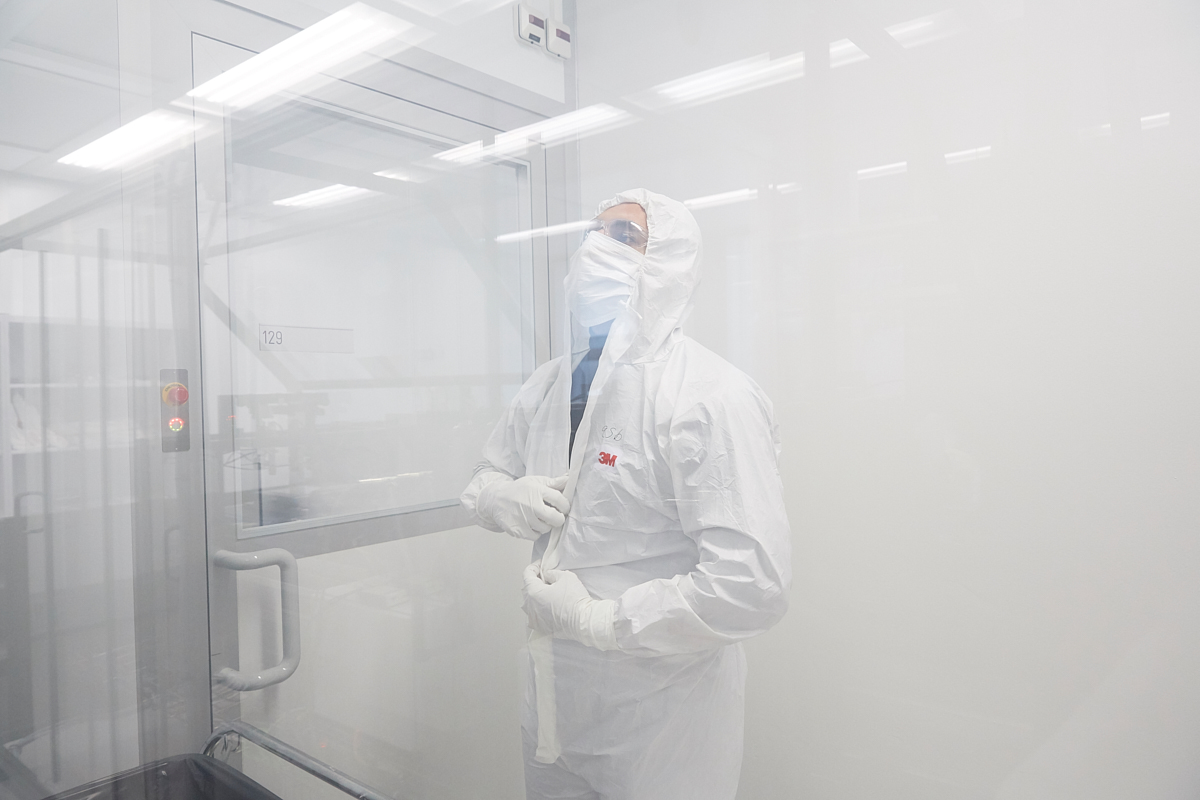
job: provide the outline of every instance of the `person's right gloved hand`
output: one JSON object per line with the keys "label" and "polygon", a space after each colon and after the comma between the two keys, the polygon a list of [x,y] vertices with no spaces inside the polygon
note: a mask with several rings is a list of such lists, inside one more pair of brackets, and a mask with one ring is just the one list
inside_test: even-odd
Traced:
{"label": "person's right gloved hand", "polygon": [[480,491],[476,506],[477,513],[514,537],[532,540],[563,524],[571,506],[563,493],[567,480],[566,475],[556,478],[550,478],[542,476],[527,476],[513,480],[502,479],[489,482]]}

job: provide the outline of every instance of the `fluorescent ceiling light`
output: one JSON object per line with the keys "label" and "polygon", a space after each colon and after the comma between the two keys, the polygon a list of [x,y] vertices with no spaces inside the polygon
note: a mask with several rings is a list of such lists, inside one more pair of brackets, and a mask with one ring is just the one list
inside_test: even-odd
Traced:
{"label": "fluorescent ceiling light", "polygon": [[1170,113],[1167,112],[1158,114],[1140,117],[1141,128],[1144,130],[1166,126],[1170,124]]}
{"label": "fluorescent ceiling light", "polygon": [[957,164],[990,157],[991,153],[991,146],[984,146],[945,154],[944,158],[947,165]]}
{"label": "fluorescent ceiling light", "polygon": [[413,181],[415,179],[408,174],[399,170],[384,170],[373,173],[374,175],[400,181],[409,182]]}
{"label": "fluorescent ceiling light", "polygon": [[1106,137],[1111,135],[1112,129],[1111,123],[1105,123],[1100,125],[1084,128],[1079,131],[1079,137],[1082,139],[1088,139]]}
{"label": "fluorescent ceiling light", "polygon": [[800,191],[801,188],[798,182],[790,182],[776,185],[773,188],[780,194],[788,194]]}
{"label": "fluorescent ceiling light", "polygon": [[868,55],[849,39],[843,39],[829,43],[829,50],[830,68],[836,68],[869,59]]}
{"label": "fluorescent ceiling light", "polygon": [[893,25],[886,28],[886,32],[895,40],[905,48],[912,48],[948,38],[963,32],[967,28],[955,12],[948,10]]}
{"label": "fluorescent ceiling light", "polygon": [[907,161],[894,163],[870,168],[861,169],[856,172],[859,179],[869,179],[891,175],[901,174],[907,172]]}
{"label": "fluorescent ceiling light", "polygon": [[805,58],[802,52],[772,60],[766,53],[661,84],[629,98],[631,102],[648,109],[693,105],[712,101],[796,79],[804,76]]}
{"label": "fluorescent ceiling light", "polygon": [[275,201],[273,205],[307,208],[330,205],[360,199],[368,195],[377,194],[373,191],[359,187],[336,184],[307,192],[291,197]]}
{"label": "fluorescent ceiling light", "polygon": [[694,198],[683,201],[685,206],[692,210],[715,207],[757,199],[757,189],[742,189],[718,194]]}
{"label": "fluorescent ceiling light", "polygon": [[157,155],[170,148],[187,143],[188,137],[199,127],[192,117],[165,110],[157,110],[140,117],[59,159],[61,163],[93,169],[103,170],[123,167]]}
{"label": "fluorescent ceiling light", "polygon": [[412,25],[361,3],[355,3],[303,30],[188,92],[189,96],[232,108],[243,108],[282,91],[365,52],[412,29]]}
{"label": "fluorescent ceiling light", "polygon": [[497,134],[494,143],[486,146],[480,141],[470,143],[436,154],[434,158],[456,165],[474,164],[490,158],[497,158],[521,153],[534,144],[539,144],[548,147],[626,125],[636,120],[634,115],[606,104],[597,104],[510,131]]}
{"label": "fluorescent ceiling light", "polygon": [[584,230],[591,224],[592,219],[565,223],[539,228],[505,234],[495,237],[496,243],[508,243],[521,241]]}
{"label": "fluorescent ceiling light", "polygon": [[494,149],[496,154],[505,155],[523,151],[532,144],[539,143],[547,147],[615,128],[632,122],[636,119],[632,114],[606,104],[598,104],[496,135]]}

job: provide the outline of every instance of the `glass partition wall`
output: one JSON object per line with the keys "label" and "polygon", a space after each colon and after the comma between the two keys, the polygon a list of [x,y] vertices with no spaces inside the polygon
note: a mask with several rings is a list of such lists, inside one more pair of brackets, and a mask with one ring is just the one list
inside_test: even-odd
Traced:
{"label": "glass partition wall", "polygon": [[135,467],[145,434],[130,413],[142,382],[131,361],[137,351],[171,345],[171,320],[150,321],[140,314],[133,295],[157,267],[127,259],[119,188],[56,159],[120,123],[116,8],[110,4],[77,4],[64,16],[68,3],[28,4],[6,4],[0,50],[0,221],[0,796],[36,798],[140,763],[134,543],[133,524],[138,493]]}
{"label": "glass partition wall", "polygon": [[[5,110],[0,125],[0,795],[22,798],[42,797],[175,753],[196,749],[210,730],[202,459],[198,450],[164,448],[160,370],[166,368],[197,380],[193,156],[171,147],[155,151],[143,138],[145,122],[127,129],[154,93],[152,77],[132,58],[137,49],[115,3],[6,3],[0,28],[0,89]],[[136,133],[134,144],[110,137],[122,128]]]}

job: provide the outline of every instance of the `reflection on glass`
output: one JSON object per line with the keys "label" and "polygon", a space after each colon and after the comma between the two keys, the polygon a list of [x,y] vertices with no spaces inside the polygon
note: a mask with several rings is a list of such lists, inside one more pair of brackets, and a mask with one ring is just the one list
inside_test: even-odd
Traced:
{"label": "reflection on glass", "polygon": [[885,29],[889,35],[905,48],[911,48],[935,42],[961,33],[966,29],[965,22],[951,9],[889,26]]}
{"label": "reflection on glass", "polygon": [[244,108],[281,92],[392,40],[396,40],[411,29],[412,25],[361,3],[354,3],[243,62],[190,91],[187,95],[217,106],[232,109]]}
{"label": "reflection on glass", "polygon": [[989,146],[983,146],[944,154],[944,158],[947,165],[951,165],[961,163],[988,158],[990,157],[992,148]]}
{"label": "reflection on glass", "polygon": [[169,149],[191,143],[190,135],[197,129],[197,123],[191,118],[179,113],[163,110],[158,110],[149,113],[60,158],[59,162],[68,165],[100,170],[123,168],[161,155]]}
{"label": "reflection on glass", "polygon": [[756,199],[758,194],[757,189],[748,188],[684,200],[685,207],[694,210],[722,206]]}
{"label": "reflection on glass", "polygon": [[842,39],[830,43],[829,48],[830,68],[836,68],[868,59],[868,55],[849,39]]}

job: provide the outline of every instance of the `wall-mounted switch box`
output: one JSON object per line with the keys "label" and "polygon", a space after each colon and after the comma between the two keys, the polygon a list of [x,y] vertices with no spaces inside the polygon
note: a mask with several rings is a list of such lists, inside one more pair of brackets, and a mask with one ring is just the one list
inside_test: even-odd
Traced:
{"label": "wall-mounted switch box", "polygon": [[572,57],[572,36],[570,28],[560,21],[554,20],[546,20],[546,47],[547,51],[559,57],[566,59]]}
{"label": "wall-mounted switch box", "polygon": [[545,46],[545,42],[547,34],[547,21],[545,15],[535,12],[528,4],[517,4],[515,8],[516,32],[517,36],[521,41],[541,47]]}

